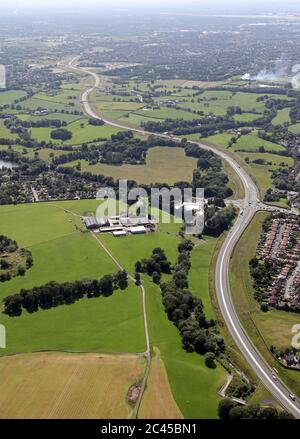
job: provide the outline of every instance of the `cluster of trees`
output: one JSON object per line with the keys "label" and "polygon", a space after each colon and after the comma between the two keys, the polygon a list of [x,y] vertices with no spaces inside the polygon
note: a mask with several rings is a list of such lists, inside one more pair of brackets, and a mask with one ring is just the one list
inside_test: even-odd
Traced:
{"label": "cluster of trees", "polygon": [[227,115],[231,117],[235,115],[235,114],[239,114],[239,116],[243,112],[240,106],[231,106],[227,107]]}
{"label": "cluster of trees", "polygon": [[2,235],[0,235],[0,253],[11,253],[15,252],[18,248],[17,242],[14,240],[13,240],[6,236]]}
{"label": "cluster of trees", "polygon": [[141,261],[137,261],[135,265],[135,271],[138,273],[145,273],[152,277],[153,282],[158,284],[160,282],[162,273],[167,273],[168,275],[171,271],[171,265],[166,256],[164,251],[160,248],[154,248],[151,257],[147,259],[142,259]]}
{"label": "cluster of trees", "polygon": [[194,189],[203,187],[205,197],[217,197],[226,198],[232,195],[232,189],[227,186],[229,180],[226,174],[222,172],[222,162],[220,158],[211,151],[207,151],[198,147],[198,145],[186,142],[185,147],[185,152],[187,156],[198,158],[197,167],[193,174],[193,179],[192,184]]}
{"label": "cluster of trees", "polygon": [[[254,295],[256,300],[263,304],[264,300],[266,300],[268,296],[267,290],[277,269],[275,262],[264,259],[263,260],[259,259],[255,256],[249,262],[250,272],[252,279],[254,290],[255,291]],[[263,310],[267,310],[267,308],[263,307]]]}
{"label": "cluster of trees", "polygon": [[72,138],[72,132],[69,130],[63,128],[59,128],[61,129],[58,129],[51,131],[50,135],[52,139],[56,140],[60,140],[64,141],[68,140]]}
{"label": "cluster of trees", "polygon": [[60,284],[53,281],[39,287],[35,287],[29,290],[23,289],[17,294],[11,295],[4,298],[4,313],[10,316],[21,316],[23,309],[30,313],[36,312],[40,309],[47,309],[65,304],[71,304],[84,297],[91,298],[102,296],[108,296],[112,294],[115,288],[119,288],[123,290],[128,287],[127,274],[124,270],[117,273],[103,276],[101,279],[86,279],[73,282],[68,282]]}
{"label": "cluster of trees", "polygon": [[235,207],[232,205],[223,208],[219,207],[220,203],[218,198],[215,198],[216,204],[209,204],[206,209],[206,221],[204,229],[204,232],[209,235],[218,236],[226,230],[228,230],[237,214]]}
{"label": "cluster of trees", "polygon": [[[32,255],[30,251],[26,249],[19,249],[16,241],[11,239],[4,235],[0,235],[0,267],[1,271],[0,276],[0,282],[9,281],[12,277],[25,274],[26,270],[30,268],[33,264],[33,260]],[[18,258],[15,258],[15,254],[19,253],[18,254]],[[20,263],[20,258],[24,264]]]}
{"label": "cluster of trees", "polygon": [[245,399],[250,396],[253,391],[255,390],[255,386],[242,374],[240,374],[236,372],[234,372],[232,378],[232,380],[228,387],[226,392],[227,396],[236,398]]}
{"label": "cluster of trees", "polygon": [[273,188],[268,188],[264,196],[264,201],[267,202],[279,202],[282,198],[286,199],[287,197],[288,196],[284,193],[282,193],[272,189]]}
{"label": "cluster of trees", "polygon": [[104,121],[100,119],[91,117],[91,118],[88,119],[88,123],[91,125],[96,126],[100,126],[104,125]]}
{"label": "cluster of trees", "polygon": [[298,179],[297,181],[295,174],[291,172],[289,168],[279,168],[272,171],[271,176],[274,185],[277,189],[287,191],[300,191],[300,183]]}
{"label": "cluster of trees", "polygon": [[223,420],[240,419],[268,419],[272,420],[287,419],[293,419],[292,415],[285,411],[283,411],[274,407],[262,407],[258,405],[248,405],[242,406],[231,400],[231,399],[226,398],[219,401],[218,412],[219,418]]}

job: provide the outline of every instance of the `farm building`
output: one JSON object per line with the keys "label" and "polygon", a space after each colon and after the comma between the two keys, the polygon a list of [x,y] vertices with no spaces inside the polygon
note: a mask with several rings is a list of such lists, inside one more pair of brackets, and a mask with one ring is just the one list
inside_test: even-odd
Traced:
{"label": "farm building", "polygon": [[149,219],[148,217],[128,216],[124,214],[119,216],[103,217],[87,217],[83,219],[87,229],[102,233],[112,233],[114,237],[121,236],[125,236],[128,234],[144,234],[150,231],[154,231],[158,222],[156,218],[152,216]]}
{"label": "farm building", "polygon": [[86,217],[84,220],[87,229],[94,229],[105,226],[105,225],[109,225],[108,220],[108,219],[104,217],[102,218],[92,216],[90,217]]}
{"label": "farm building", "polygon": [[117,230],[112,232],[114,237],[119,237],[126,236],[127,234],[125,230]]}
{"label": "farm building", "polygon": [[146,229],[145,226],[133,226],[135,227],[130,227],[129,230],[131,234],[142,234],[146,233]]}

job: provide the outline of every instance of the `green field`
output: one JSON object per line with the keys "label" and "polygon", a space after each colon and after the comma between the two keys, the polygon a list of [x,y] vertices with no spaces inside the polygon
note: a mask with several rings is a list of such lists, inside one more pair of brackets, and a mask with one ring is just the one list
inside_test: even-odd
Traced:
{"label": "green field", "polygon": [[53,112],[56,110],[57,112],[70,111],[68,112],[74,111],[75,107],[68,105],[70,104],[61,103],[49,100],[34,98],[36,97],[32,97],[20,103],[22,109],[31,111],[36,110],[39,108],[44,108],[48,110],[49,112]]}
{"label": "green field", "polygon": [[200,243],[199,245],[195,246],[191,254],[191,263],[192,265],[189,274],[189,281],[192,292],[202,300],[205,310],[205,314],[207,318],[215,318],[214,311],[210,300],[209,281],[208,274],[211,261],[216,244],[216,238],[209,237],[205,237],[205,241]]}
{"label": "green field", "polygon": [[57,93],[52,95],[44,93],[39,93],[34,95],[34,98],[37,99],[53,102],[58,103],[68,104],[70,102],[74,102],[75,100],[74,98],[76,97],[76,99],[79,97],[79,90],[77,89],[78,90],[64,89],[66,90],[61,90]]}
{"label": "green field", "polygon": [[72,138],[69,140],[63,142],[56,140],[51,139],[51,132],[54,128],[31,128],[30,130],[32,137],[40,142],[43,141],[51,142],[58,144],[70,145],[74,145],[81,144],[86,142],[90,142],[98,138],[109,138],[113,134],[121,130],[112,126],[107,125],[97,126],[88,124],[88,118],[82,118],[73,122],[68,125],[67,129],[72,132]]}
{"label": "green field", "polygon": [[0,119],[0,138],[11,139],[16,139],[18,135],[11,133],[9,129],[5,127],[3,119]]}
{"label": "green field", "polygon": [[278,110],[276,117],[272,120],[272,124],[275,126],[277,125],[281,125],[285,123],[290,123],[290,117],[289,112],[290,114],[290,108],[283,108],[285,109]]}
{"label": "green field", "polygon": [[16,100],[24,97],[28,94],[25,91],[21,90],[10,90],[8,91],[0,91],[0,106],[13,104],[12,103]]}
{"label": "green field", "polygon": [[254,132],[249,134],[241,136],[237,141],[237,143],[232,146],[232,149],[237,150],[241,150],[241,149],[246,151],[253,152],[257,151],[259,147],[264,147],[265,151],[284,151],[285,149],[283,146],[267,141],[258,137],[258,135]]}
{"label": "green field", "polygon": [[[180,104],[181,107],[188,108],[198,111],[203,111],[205,114],[212,113],[216,115],[225,115],[229,106],[239,106],[243,111],[250,112],[263,113],[266,108],[264,101],[256,102],[257,98],[261,97],[262,95],[258,93],[253,93],[239,92],[235,93],[225,90],[208,90],[200,95],[183,103]],[[246,115],[238,115],[242,118],[238,120],[248,121],[260,117],[260,114],[253,114],[251,115],[246,113]],[[285,99],[285,95],[268,95],[269,98],[273,97]]]}
{"label": "green field", "polygon": [[[232,134],[228,133],[221,133],[223,134],[218,134],[210,136],[204,139],[205,143],[210,143],[210,144],[219,146],[223,148],[227,148],[228,147],[228,143],[231,139],[233,136]],[[186,136],[192,140],[193,140],[195,135]]]}
{"label": "green field", "polygon": [[134,111],[138,110],[143,107],[143,104],[135,102],[131,102],[125,101],[126,102],[120,101],[96,101],[94,104],[95,108],[101,111],[105,110],[122,111]]}
{"label": "green field", "polygon": [[[7,328],[7,348],[1,350],[1,355],[42,350],[58,350],[108,352],[142,352],[145,348],[145,343],[140,290],[131,285],[126,291],[114,291],[113,296],[94,299],[82,299],[74,304],[61,306],[47,310],[40,310],[32,315],[24,311],[22,316],[14,318],[1,314],[0,321]],[[75,226],[81,224],[80,219],[64,209],[70,210],[75,214],[84,214],[95,211],[99,201],[95,200],[83,200],[11,206],[1,206],[0,211],[0,222],[1,232],[17,240],[20,246],[28,247],[33,254],[34,264],[24,277],[18,277],[2,285],[0,298],[17,292],[22,288],[29,288],[54,280],[59,282],[72,281],[85,277],[99,277],[105,273],[116,271],[116,266],[90,234],[77,231]],[[178,331],[168,319],[164,311],[158,287],[145,277],[147,309],[151,341],[151,345],[159,348],[162,356],[175,400],[185,417],[217,418],[218,388],[225,382],[226,372],[219,366],[213,370],[204,366],[204,358],[198,355],[186,353],[182,348]],[[176,262],[179,224],[163,224],[156,233],[116,239],[111,235],[101,235],[101,239],[128,271],[133,272],[136,260],[149,256],[154,247],[162,246],[171,262]],[[208,239],[193,250],[190,278],[192,292],[203,299],[208,316],[212,317],[212,310],[209,302],[208,281],[208,269],[215,242],[213,239]]]}
{"label": "green field", "polygon": [[176,109],[174,108],[168,108],[162,107],[159,109],[147,109],[145,108],[141,110],[135,112],[135,114],[145,117],[145,121],[146,123],[148,117],[152,118],[153,119],[167,119],[165,118],[177,119],[181,118],[189,120],[198,119],[199,115],[195,114],[192,112]]}
{"label": "green field", "polygon": [[[136,287],[132,286],[124,292],[117,291],[110,297],[94,299],[83,299],[71,305],[66,305],[48,310],[41,310],[31,315],[24,311],[21,317],[11,318],[1,313],[0,322],[6,326],[7,334],[7,348],[1,350],[1,355],[18,352],[27,352],[37,350],[65,350],[115,352],[136,352],[143,351],[145,347],[143,324],[141,309],[141,298]],[[2,285],[0,297],[19,292],[20,288],[29,288],[55,280],[59,282],[72,281],[86,277],[100,277],[105,274],[117,271],[116,267],[90,234],[77,232],[74,225],[80,223],[79,219],[64,211],[65,207],[73,206],[79,211],[89,209],[93,211],[96,205],[94,201],[76,202],[45,203],[39,204],[1,207],[0,224],[1,232],[17,240],[19,245],[31,249],[35,265],[22,277],[17,277]]]}
{"label": "green field", "polygon": [[[115,179],[121,179],[134,180],[140,183],[149,183],[164,182],[170,184],[180,181],[191,181],[193,173],[197,166],[197,159],[185,156],[184,148],[164,147],[155,147],[148,150],[147,156],[145,165],[136,165],[124,164],[119,166],[100,163],[93,165],[89,165],[87,161],[83,160],[79,160],[81,164],[81,171],[87,171],[99,175],[111,176]],[[65,164],[64,166],[76,166],[78,161],[74,161]]]}
{"label": "green field", "polygon": [[[158,118],[153,117],[149,117],[145,115],[137,114],[136,112],[132,112],[130,113],[122,114],[118,117],[117,118],[121,121],[125,123],[126,125],[129,124],[133,126],[137,126],[140,127],[142,123],[148,122],[150,121],[159,122]],[[112,118],[114,118],[113,114],[111,113],[106,112],[102,114],[107,115]]]}
{"label": "green field", "polygon": [[298,124],[291,125],[289,128],[289,132],[290,131],[294,134],[299,135],[300,133],[300,123],[296,123]]}
{"label": "green field", "polygon": [[236,121],[241,122],[252,122],[256,120],[261,117],[263,116],[259,114],[249,113],[244,113],[242,114],[238,114],[234,115],[233,119]]}
{"label": "green field", "polygon": [[[265,194],[267,189],[274,187],[271,177],[271,172],[276,169],[280,168],[282,164],[291,167],[294,162],[292,158],[270,153],[269,151],[283,151],[286,149],[280,145],[260,139],[255,132],[238,138],[238,142],[228,149],[228,143],[233,136],[229,133],[224,133],[211,136],[204,139],[204,142],[227,150],[230,155],[238,161],[252,176],[259,188],[262,198]],[[262,165],[253,163],[251,162],[258,159],[262,159],[272,163]],[[263,146],[266,152],[256,152],[260,146]],[[245,159],[247,156],[250,161],[249,165],[246,164]],[[282,205],[286,205],[286,200],[282,200]],[[192,141],[195,135],[189,136]],[[246,151],[244,152],[238,150],[240,150]]]}
{"label": "green field", "polygon": [[82,116],[78,115],[69,114],[56,112],[57,113],[52,113],[44,115],[40,115],[22,114],[18,114],[18,118],[22,120],[30,121],[35,122],[41,120],[59,120],[64,121],[68,124],[82,118]]}
{"label": "green field", "polygon": [[[274,154],[266,153],[238,153],[243,158],[248,157],[252,161],[258,159],[263,159],[273,164],[263,164],[263,165],[252,163],[249,164],[250,169],[259,187],[262,197],[266,192],[269,187],[270,188],[274,189],[275,187],[271,178],[271,173],[273,170],[281,168],[283,163],[287,166],[292,167],[294,162],[291,157],[286,157]],[[284,204],[286,206],[286,199]]]}

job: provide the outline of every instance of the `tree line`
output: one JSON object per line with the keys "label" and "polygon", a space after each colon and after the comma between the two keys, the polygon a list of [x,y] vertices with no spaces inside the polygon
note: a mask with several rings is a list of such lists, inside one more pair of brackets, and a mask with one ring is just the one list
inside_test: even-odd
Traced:
{"label": "tree line", "polygon": [[120,271],[115,274],[109,274],[104,276],[100,279],[85,279],[72,282],[59,283],[52,281],[44,285],[30,289],[21,289],[19,293],[5,297],[3,300],[4,304],[4,313],[12,317],[21,315],[24,309],[30,313],[36,312],[40,309],[47,309],[66,304],[72,304],[83,298],[95,298],[101,296],[110,296],[117,287],[124,291],[128,285],[127,275],[126,271]]}
{"label": "tree line", "polygon": [[[183,348],[188,352],[195,352],[205,356],[205,362],[208,367],[215,367],[214,361],[217,356],[224,351],[225,346],[223,338],[218,332],[215,321],[206,319],[202,302],[199,298],[193,295],[189,289],[188,275],[191,267],[190,254],[194,246],[192,241],[185,239],[178,244],[178,258],[177,263],[173,266],[169,263],[163,250],[159,248],[154,249],[150,258],[136,263],[137,277],[139,281],[139,272],[150,274],[155,283],[159,283],[164,307],[169,320],[173,322],[180,332]],[[172,277],[169,282],[161,282],[161,273],[165,272],[171,268]]]}

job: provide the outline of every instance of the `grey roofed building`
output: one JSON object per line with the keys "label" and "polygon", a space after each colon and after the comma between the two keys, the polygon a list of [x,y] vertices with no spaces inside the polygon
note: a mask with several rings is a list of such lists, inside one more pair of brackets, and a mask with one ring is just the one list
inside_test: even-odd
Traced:
{"label": "grey roofed building", "polygon": [[90,216],[92,217],[86,217],[84,221],[87,228],[90,229],[102,227],[108,225],[108,219],[105,217],[103,217],[99,218],[95,216]]}
{"label": "grey roofed building", "polygon": [[140,226],[134,226],[129,228],[130,233],[133,234],[142,234],[146,233],[146,228],[142,225],[138,225]]}

